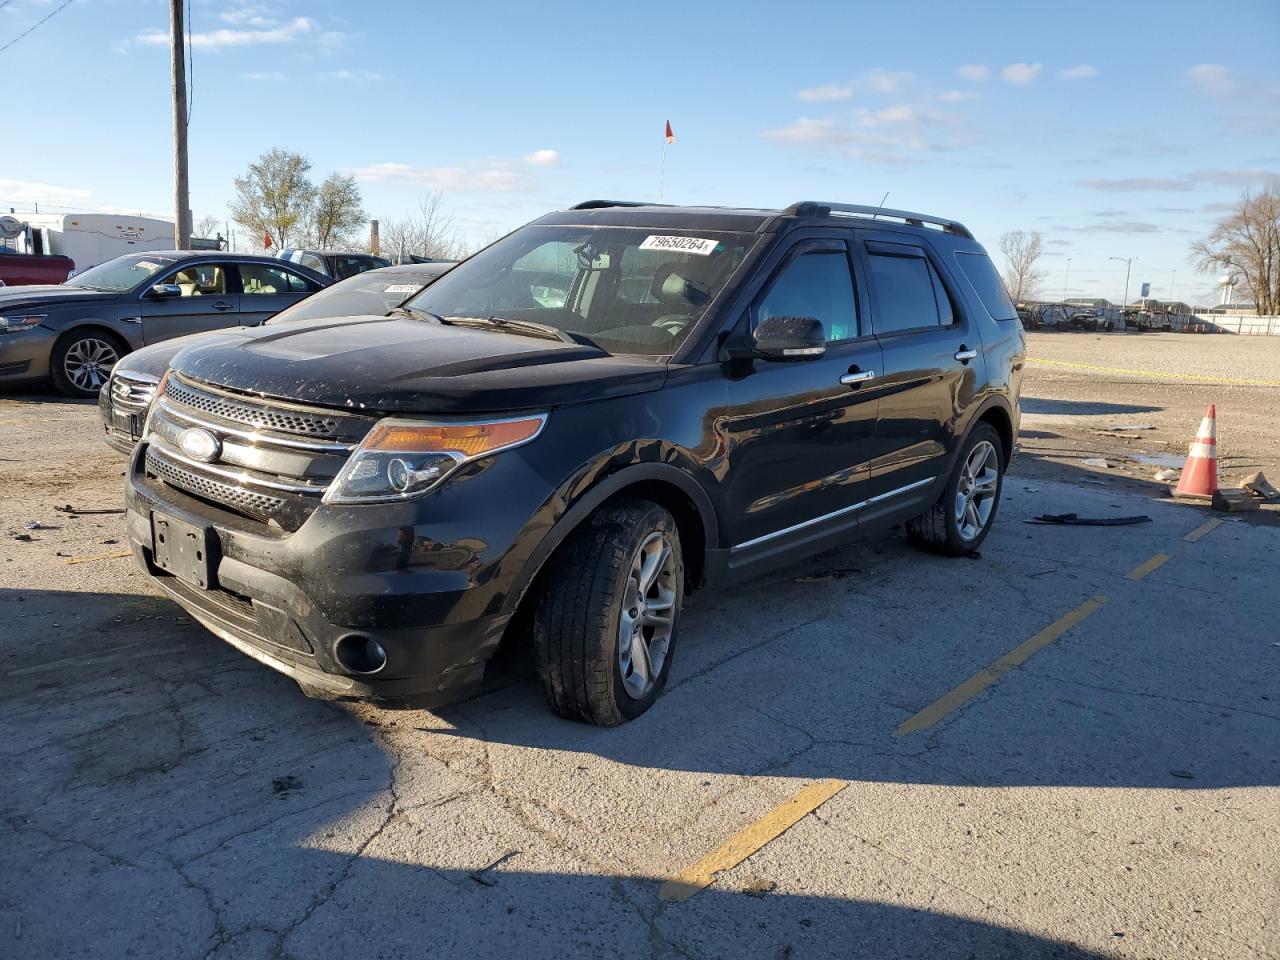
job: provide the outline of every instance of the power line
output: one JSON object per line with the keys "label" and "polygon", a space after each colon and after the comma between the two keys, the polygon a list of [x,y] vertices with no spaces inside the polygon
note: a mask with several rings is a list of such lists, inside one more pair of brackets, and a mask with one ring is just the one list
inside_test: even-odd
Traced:
{"label": "power line", "polygon": [[71,4],[74,0],[64,0],[64,2],[50,13],[12,40],[0,47],[0,53],[2,53],[27,36]]}

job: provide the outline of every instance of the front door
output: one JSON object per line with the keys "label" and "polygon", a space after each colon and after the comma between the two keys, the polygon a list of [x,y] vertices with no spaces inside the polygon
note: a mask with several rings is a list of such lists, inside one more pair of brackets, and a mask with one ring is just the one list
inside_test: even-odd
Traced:
{"label": "front door", "polygon": [[955,445],[957,421],[971,403],[982,372],[983,357],[977,329],[963,309],[945,268],[924,245],[898,234],[880,234],[884,239],[869,236],[861,243],[872,306],[872,323],[883,353],[882,390],[876,439],[881,451],[870,467],[869,487],[880,511],[891,512],[914,509],[916,501],[927,500],[936,488],[932,482],[947,473],[950,454]]}
{"label": "front door", "polygon": [[753,302],[746,320],[753,328],[765,317],[778,315],[816,317],[824,324],[828,342],[824,357],[795,362],[756,360],[730,362],[729,407],[723,422],[729,461],[727,517],[732,545],[731,565],[763,558],[855,524],[869,475],[867,463],[872,456],[878,405],[877,376],[881,366],[880,345],[862,326],[847,243],[833,236],[801,239],[779,257],[766,284]]}
{"label": "front door", "polygon": [[309,295],[317,289],[317,285],[286,267],[268,263],[242,262],[236,265],[239,275],[241,292],[239,298],[240,312],[239,323],[245,326],[255,326]]}
{"label": "front door", "polygon": [[156,297],[149,286],[141,296],[140,309],[145,343],[150,344],[176,337],[225,328],[237,325],[238,299],[232,290],[226,264],[213,262],[184,266],[164,276],[156,283],[178,287],[178,296]]}

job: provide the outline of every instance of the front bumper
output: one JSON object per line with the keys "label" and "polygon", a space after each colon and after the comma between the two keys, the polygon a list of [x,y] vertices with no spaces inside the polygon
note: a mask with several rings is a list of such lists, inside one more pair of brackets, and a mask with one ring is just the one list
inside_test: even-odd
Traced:
{"label": "front bumper", "polygon": [[[467,495],[472,505],[446,512],[430,500],[349,508],[321,507],[294,533],[227,512],[146,475],[144,442],[131,459],[126,488],[128,535],[136,562],[166,593],[213,633],[243,652],[298,681],[307,693],[325,697],[412,701],[428,706],[455,700],[477,687],[510,619],[508,596],[522,551],[511,549],[523,528],[518,509],[499,511],[479,489]],[[202,590],[156,566],[152,512],[213,531],[210,542],[211,588]],[[338,641],[353,634],[376,641],[386,652],[386,665],[371,676],[346,669],[336,653]],[[509,472],[525,469],[515,457],[499,461]],[[486,487],[475,478],[462,486]]]}
{"label": "front bumper", "polygon": [[20,332],[0,334],[0,383],[19,382],[43,379],[49,376],[51,351],[58,335],[53,331],[37,326]]}

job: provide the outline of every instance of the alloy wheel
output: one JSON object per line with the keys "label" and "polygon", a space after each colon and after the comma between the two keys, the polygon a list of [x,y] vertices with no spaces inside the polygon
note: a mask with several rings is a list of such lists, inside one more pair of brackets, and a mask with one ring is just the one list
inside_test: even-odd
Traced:
{"label": "alloy wheel", "polygon": [[110,372],[119,359],[118,351],[112,344],[104,340],[92,337],[86,337],[73,342],[66,353],[63,364],[67,379],[77,388],[84,391],[98,391],[109,378]]}
{"label": "alloy wheel", "polygon": [[674,554],[667,533],[652,532],[643,542],[633,558],[622,602],[618,636],[618,665],[626,693],[634,699],[641,699],[650,691],[664,667],[670,646],[674,622],[676,594]]}
{"label": "alloy wheel", "polygon": [[963,540],[970,541],[977,539],[988,524],[995,506],[999,480],[999,455],[992,443],[985,439],[974,446],[962,466],[955,496],[955,516],[958,533]]}

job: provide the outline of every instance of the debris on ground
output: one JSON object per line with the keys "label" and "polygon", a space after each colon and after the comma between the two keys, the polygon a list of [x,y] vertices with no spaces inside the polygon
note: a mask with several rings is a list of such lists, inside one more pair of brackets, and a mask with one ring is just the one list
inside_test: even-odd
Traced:
{"label": "debris on ground", "polygon": [[1256,496],[1269,501],[1280,500],[1280,492],[1266,478],[1262,472],[1256,472],[1243,480],[1240,485],[1242,489],[1246,490]]}
{"label": "debris on ground", "polygon": [[62,528],[58,526],[48,525],[38,520],[32,520],[23,525],[26,530],[57,530]]}
{"label": "debris on ground", "polygon": [[504,854],[484,867],[469,874],[469,878],[474,882],[485,887],[494,887],[497,883],[497,879],[486,875],[491,871],[508,860],[518,855],[523,851],[513,850]]}
{"label": "debris on ground", "polygon": [[125,508],[75,508],[70,504],[60,505],[56,505],[52,508],[57,512],[76,515],[100,515],[121,514],[125,514]]}
{"label": "debris on ground", "polygon": [[777,889],[777,884],[775,881],[758,878],[751,878],[744,885],[742,892],[748,896],[759,898],[763,897]]}
{"label": "debris on ground", "polygon": [[75,564],[103,560],[124,558],[132,556],[132,550],[126,550],[105,554],[77,557],[66,560],[66,564]]}
{"label": "debris on ground", "polygon": [[1100,432],[1117,432],[1140,431],[1148,431],[1156,429],[1155,425],[1146,423],[1141,423],[1137,424],[1114,424],[1106,427]]}
{"label": "debris on ground", "polygon": [[1086,465],[1097,468],[1111,468],[1110,462],[1103,458],[1084,458],[1081,462]]}
{"label": "debris on ground", "polygon": [[1171,770],[1170,773],[1172,776],[1184,779],[1194,779],[1194,775],[1190,772],[1185,770]]}
{"label": "debris on ground", "polygon": [[1260,509],[1261,503],[1260,499],[1255,497],[1250,490],[1219,488],[1213,493],[1211,503],[1213,509],[1225,512],[1255,511]]}
{"label": "debris on ground", "polygon": [[795,578],[795,583],[821,583],[844,579],[852,575],[864,573],[861,569],[853,567],[834,570],[826,573],[818,573],[805,575]]}
{"label": "debris on ground", "polygon": [[1087,517],[1080,517],[1076,512],[1056,515],[1050,514],[1041,515],[1023,522],[1035,524],[1064,525],[1091,526],[1111,526],[1130,525],[1151,522],[1151,517],[1147,515],[1097,518]]}
{"label": "debris on ground", "polygon": [[37,538],[33,538],[29,533],[21,533],[13,536],[13,540],[21,542],[32,542]]}
{"label": "debris on ground", "polygon": [[298,777],[291,775],[274,778],[272,782],[273,791],[277,794],[285,794],[291,791],[301,789],[304,785],[303,781]]}
{"label": "debris on ground", "polygon": [[1153,480],[1164,482],[1171,482],[1180,478],[1180,471],[1175,469],[1166,468],[1158,471],[1154,475]]}

